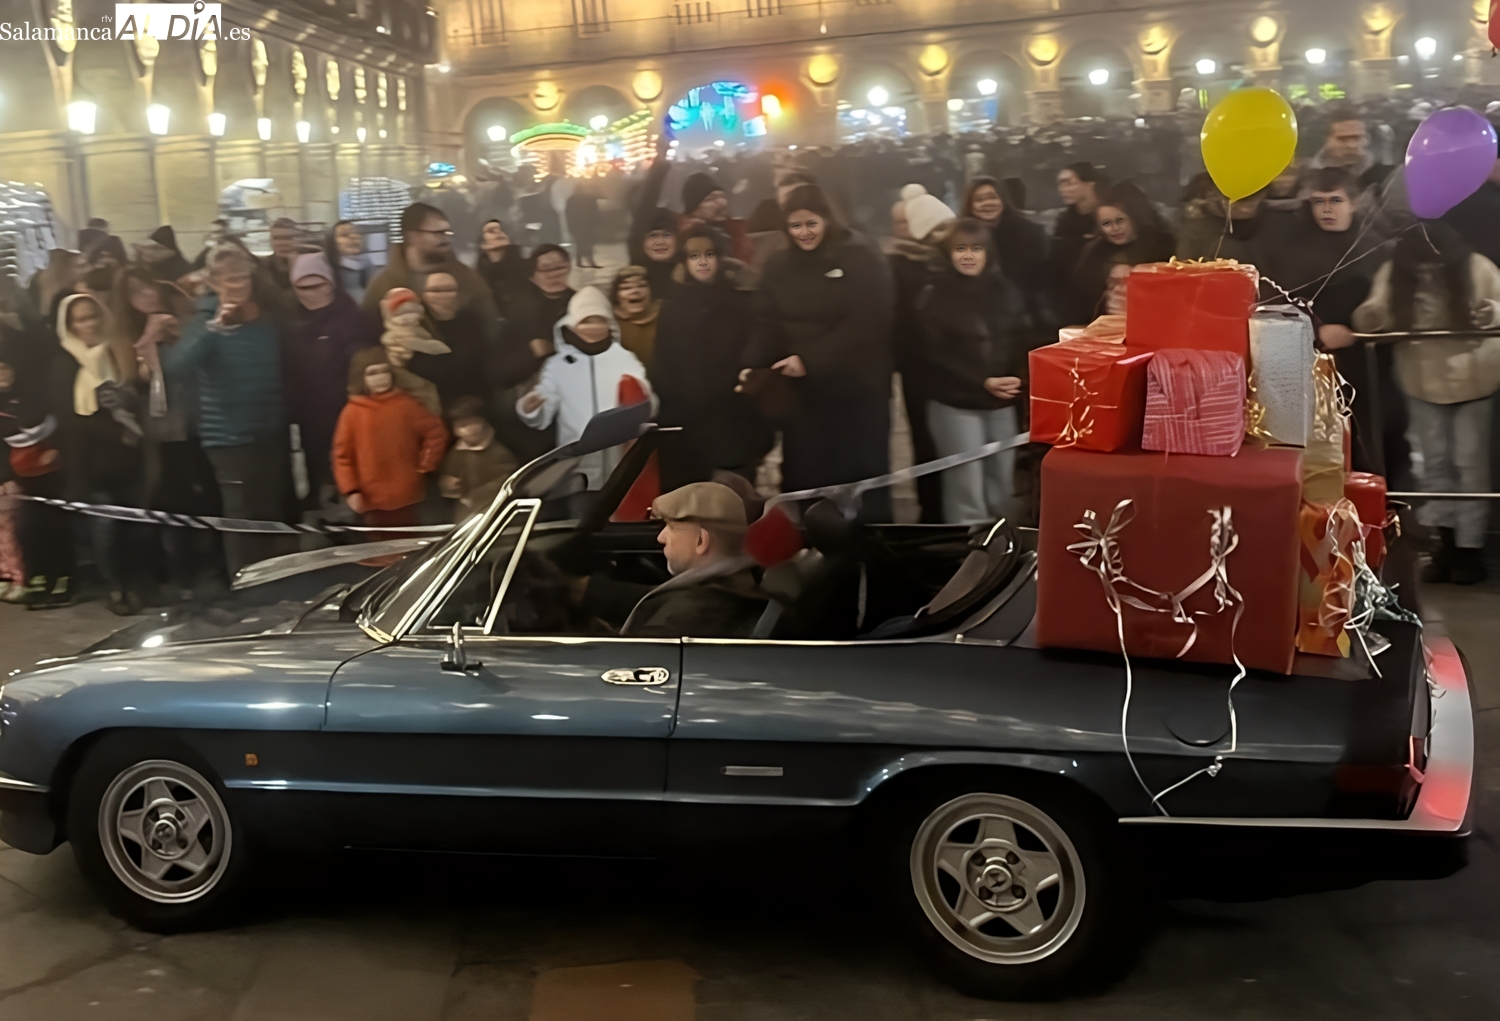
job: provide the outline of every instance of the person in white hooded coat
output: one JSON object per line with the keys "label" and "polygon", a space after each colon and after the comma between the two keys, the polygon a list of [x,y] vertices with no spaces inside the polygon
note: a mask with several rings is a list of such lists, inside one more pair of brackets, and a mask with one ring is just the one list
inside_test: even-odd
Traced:
{"label": "person in white hooded coat", "polygon": [[[644,367],[637,357],[619,343],[620,331],[609,299],[595,287],[583,287],[569,302],[567,314],[554,326],[554,353],[546,362],[536,386],[516,402],[519,420],[538,431],[556,423],[559,446],[578,440],[592,416],[621,405],[622,380],[628,375],[636,381],[640,393],[656,404]],[[598,489],[618,462],[619,452],[611,450],[588,456],[580,465],[591,489]]]}

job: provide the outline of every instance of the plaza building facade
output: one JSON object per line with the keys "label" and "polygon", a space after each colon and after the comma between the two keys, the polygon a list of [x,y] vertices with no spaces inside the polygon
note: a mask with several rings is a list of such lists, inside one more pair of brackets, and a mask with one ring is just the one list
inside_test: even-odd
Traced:
{"label": "plaza building facade", "polygon": [[436,61],[438,18],[419,0],[296,0],[275,5],[232,0],[222,3],[224,34],[219,40],[97,39],[112,27],[117,5],[99,0],[0,0],[0,19],[10,30],[0,49],[0,179],[42,188],[65,227],[63,243],[92,216],[104,217],[126,241],[139,241],[159,224],[173,223],[184,251],[192,252],[218,213],[221,192],[241,180],[269,180],[275,192],[266,214],[316,223],[337,219],[339,193],[355,178],[387,177],[416,183],[425,165],[422,123],[424,67]]}
{"label": "plaza building facade", "polygon": [[[580,125],[646,110],[735,145],[753,137],[780,144],[834,144],[857,134],[863,117],[914,132],[950,130],[974,123],[1037,124],[1074,116],[1165,113],[1185,102],[1206,102],[1240,82],[1270,85],[1297,97],[1417,95],[1455,84],[1500,81],[1486,35],[1488,0],[1328,0],[1318,3],[1211,2],[1133,3],[1127,0],[440,0],[442,59],[428,70],[428,143],[433,157],[472,168],[521,128],[562,121]],[[733,109],[731,93],[752,101],[773,95],[769,108]]]}

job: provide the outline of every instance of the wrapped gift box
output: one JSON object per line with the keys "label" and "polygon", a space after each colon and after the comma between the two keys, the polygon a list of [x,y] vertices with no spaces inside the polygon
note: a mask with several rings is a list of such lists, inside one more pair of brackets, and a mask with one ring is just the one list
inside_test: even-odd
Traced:
{"label": "wrapped gift box", "polygon": [[1316,359],[1313,324],[1308,316],[1299,310],[1283,307],[1258,309],[1249,320],[1250,376],[1252,395],[1250,435],[1273,443],[1305,447],[1312,432],[1315,401],[1313,373]]}
{"label": "wrapped gift box", "polygon": [[1248,321],[1257,297],[1259,278],[1255,267],[1228,259],[1197,263],[1172,261],[1167,263],[1151,263],[1134,266],[1128,280],[1126,345],[1151,350],[1182,348],[1229,351],[1245,357],[1248,345]]}
{"label": "wrapped gift box", "polygon": [[1388,520],[1386,480],[1382,476],[1364,472],[1350,472],[1345,479],[1344,495],[1354,506],[1358,514],[1365,540],[1365,560],[1372,569],[1378,571],[1384,562],[1386,549],[1384,529]]}
{"label": "wrapped gift box", "polygon": [[1296,650],[1306,653],[1349,658],[1352,644],[1345,626],[1351,618],[1354,589],[1355,567],[1351,554],[1353,544],[1361,535],[1360,523],[1354,503],[1342,499],[1332,505],[1304,503],[1299,514],[1300,559],[1299,592],[1299,626],[1296,638]]}
{"label": "wrapped gift box", "polygon": [[[1182,658],[1190,661],[1232,663],[1231,647],[1246,666],[1286,674],[1291,670],[1298,621],[1299,519],[1302,473],[1300,450],[1246,446],[1235,459],[1129,451],[1108,454],[1057,448],[1043,458],[1036,635],[1041,646],[1119,652],[1116,624],[1100,575],[1080,560],[1085,551],[1068,547],[1091,541],[1078,527],[1093,510],[1099,531],[1107,530],[1121,500],[1132,501],[1111,541],[1116,544],[1121,574],[1142,587],[1160,593],[1181,593],[1212,565],[1213,512],[1228,507],[1238,544],[1223,560],[1228,583],[1243,596],[1244,610],[1231,644],[1234,606],[1219,611],[1212,581],[1182,602],[1197,624],[1197,637]],[[1127,649],[1132,656],[1176,658],[1194,632],[1193,625],[1175,622],[1172,614],[1121,604]],[[1165,602],[1119,582],[1116,591],[1158,607]]]}
{"label": "wrapped gift box", "polygon": [[1125,340],[1126,317],[1122,315],[1105,315],[1097,318],[1087,326],[1067,326],[1059,329],[1059,342],[1078,340],[1096,340],[1119,344],[1123,344]]}
{"label": "wrapped gift box", "polygon": [[1226,351],[1171,349],[1156,352],[1148,368],[1142,447],[1148,450],[1197,455],[1235,456],[1244,441],[1246,421],[1244,364],[1241,356]]}
{"label": "wrapped gift box", "polygon": [[1121,345],[1102,341],[1072,341],[1036,348],[1029,353],[1031,440],[1037,442],[1097,451],[1116,450],[1139,443],[1145,406],[1146,374],[1152,352],[1131,351]]}

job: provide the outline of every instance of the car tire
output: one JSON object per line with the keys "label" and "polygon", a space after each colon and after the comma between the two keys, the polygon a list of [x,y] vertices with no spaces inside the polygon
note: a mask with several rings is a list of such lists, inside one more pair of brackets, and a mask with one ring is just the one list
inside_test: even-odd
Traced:
{"label": "car tire", "polygon": [[205,763],[177,741],[124,732],[108,735],[87,753],[70,787],[67,819],[69,839],[83,875],[112,913],[143,930],[166,933],[212,927],[224,923],[250,878],[250,859],[243,834],[237,831],[222,785]]}
{"label": "car tire", "polygon": [[1112,937],[1118,912],[1111,820],[1080,795],[1051,784],[1030,782],[1019,776],[912,791],[902,800],[888,844],[886,879],[894,893],[897,919],[935,970],[965,994],[986,999],[1040,999],[1100,986],[1113,973],[1118,944]]}

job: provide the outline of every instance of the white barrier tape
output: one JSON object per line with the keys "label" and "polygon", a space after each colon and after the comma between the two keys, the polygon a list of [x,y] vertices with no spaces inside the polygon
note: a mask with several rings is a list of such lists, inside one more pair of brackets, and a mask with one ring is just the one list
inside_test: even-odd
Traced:
{"label": "white barrier tape", "polygon": [[450,524],[424,525],[394,525],[378,526],[329,524],[313,525],[183,514],[147,509],[70,501],[17,493],[16,499],[47,505],[69,512],[132,523],[191,528],[243,534],[282,535],[345,533],[392,532],[423,534],[448,532],[454,527]]}

